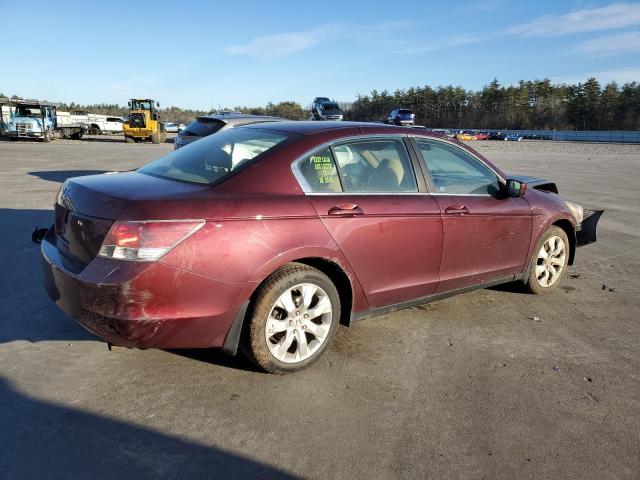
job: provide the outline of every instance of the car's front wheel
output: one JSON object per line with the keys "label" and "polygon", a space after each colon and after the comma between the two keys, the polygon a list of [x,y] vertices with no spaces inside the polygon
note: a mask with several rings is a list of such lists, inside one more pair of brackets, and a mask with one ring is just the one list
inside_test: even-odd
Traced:
{"label": "car's front wheel", "polygon": [[528,288],[532,293],[539,294],[545,293],[555,288],[566,274],[569,256],[569,251],[570,245],[566,233],[560,227],[554,226],[547,230],[540,240],[536,248],[533,253],[527,284]]}
{"label": "car's front wheel", "polygon": [[268,278],[258,292],[250,310],[250,315],[244,334],[242,347],[245,354],[255,363],[266,371],[279,374],[292,372],[307,367],[317,360],[326,349],[334,335],[339,322],[341,305],[339,295],[335,286],[327,276],[318,270],[300,263],[291,263],[279,269]]}

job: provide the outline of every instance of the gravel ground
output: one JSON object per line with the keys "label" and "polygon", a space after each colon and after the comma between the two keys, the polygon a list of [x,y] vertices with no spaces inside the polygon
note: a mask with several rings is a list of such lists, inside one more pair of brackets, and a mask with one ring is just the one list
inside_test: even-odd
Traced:
{"label": "gravel ground", "polygon": [[213,351],[107,350],[106,345],[82,329],[53,306],[42,290],[38,248],[29,241],[32,227],[51,223],[53,198],[64,178],[95,172],[130,169],[171,150],[172,145],[122,144],[116,136],[73,142],[0,142],[0,248],[4,269],[0,287],[0,478],[255,478],[638,478],[640,474],[640,347],[639,246],[640,234],[640,146],[541,142],[476,142],[472,145],[509,172],[530,174],[556,180],[563,195],[588,207],[605,207],[597,244],[580,249],[570,275],[556,293],[542,297],[524,294],[509,286],[480,291],[364,321],[340,331],[323,360],[304,372],[283,377],[258,373],[246,361]]}

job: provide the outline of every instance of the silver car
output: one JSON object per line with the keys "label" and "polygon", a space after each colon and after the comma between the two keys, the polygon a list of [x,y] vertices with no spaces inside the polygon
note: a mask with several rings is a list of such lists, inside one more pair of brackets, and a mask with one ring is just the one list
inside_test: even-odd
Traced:
{"label": "silver car", "polygon": [[286,120],[281,118],[268,116],[244,114],[235,112],[211,115],[199,117],[180,132],[175,138],[174,145],[174,149],[178,149],[195,141],[220,131],[243,125],[259,123],[281,121]]}

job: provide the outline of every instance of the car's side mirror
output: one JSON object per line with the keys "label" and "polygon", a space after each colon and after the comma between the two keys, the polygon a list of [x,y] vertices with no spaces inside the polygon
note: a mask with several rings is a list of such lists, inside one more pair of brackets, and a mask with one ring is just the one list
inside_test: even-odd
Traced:
{"label": "car's side mirror", "polygon": [[524,196],[527,188],[527,184],[513,179],[508,179],[506,185],[507,195],[510,197],[520,197]]}

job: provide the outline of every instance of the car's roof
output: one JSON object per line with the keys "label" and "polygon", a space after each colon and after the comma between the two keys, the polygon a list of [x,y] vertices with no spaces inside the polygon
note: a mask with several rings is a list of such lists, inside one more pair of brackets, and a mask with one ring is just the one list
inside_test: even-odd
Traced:
{"label": "car's roof", "polygon": [[[255,128],[275,130],[306,135],[312,135],[317,133],[338,132],[348,129],[359,129],[362,134],[371,133],[411,133],[415,134],[417,129],[409,127],[402,127],[389,125],[381,123],[365,122],[339,121],[284,121],[276,123],[267,123],[253,124],[246,127],[251,128]],[[424,133],[430,133],[425,130]]]}
{"label": "car's roof", "polygon": [[249,123],[257,121],[273,122],[274,121],[284,121],[284,119],[277,117],[262,115],[256,115],[237,113],[226,113],[222,114],[206,115],[197,117],[197,120],[205,119],[212,120],[217,120],[226,123],[240,123],[247,122]]}

